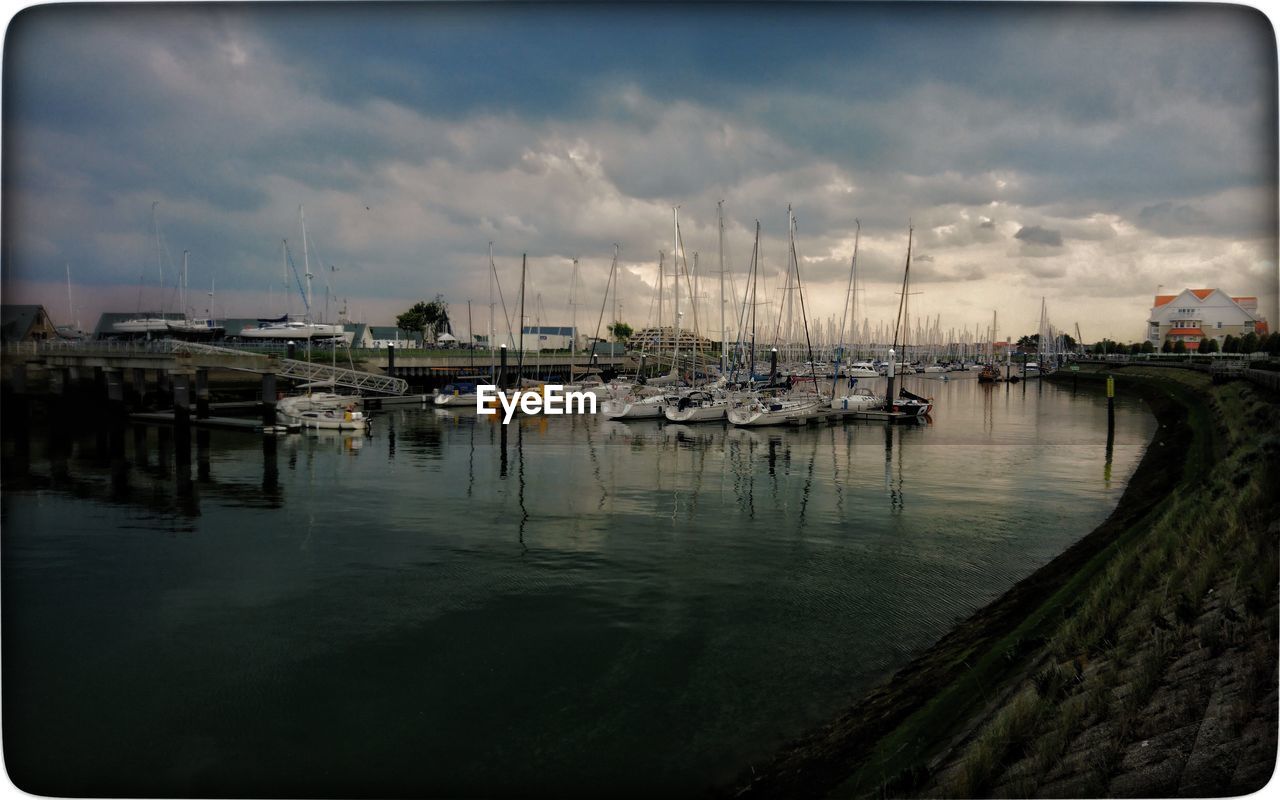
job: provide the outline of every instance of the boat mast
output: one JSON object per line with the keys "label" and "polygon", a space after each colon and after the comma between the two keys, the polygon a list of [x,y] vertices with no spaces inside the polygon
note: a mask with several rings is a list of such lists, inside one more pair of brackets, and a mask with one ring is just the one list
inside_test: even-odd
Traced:
{"label": "boat mast", "polygon": [[188,262],[189,250],[183,250],[183,259],[182,278],[180,290],[180,301],[182,314],[184,319],[186,318],[187,304],[186,292],[188,284]]}
{"label": "boat mast", "polygon": [[522,254],[521,284],[520,293],[519,335],[519,347],[517,356],[518,364],[518,376],[516,382],[518,388],[521,384],[520,382],[523,377],[523,369],[524,349],[523,345],[524,337],[524,329],[525,283],[527,264],[527,254]]}
{"label": "boat mast", "polygon": [[[306,280],[305,312],[307,321],[310,322],[311,307],[312,301],[312,274],[309,267],[307,234],[306,236],[304,207],[300,204],[300,216],[302,231],[304,254],[304,273]],[[308,339],[310,336],[311,331],[308,327]]]}
{"label": "boat mast", "polygon": [[678,215],[679,204],[673,207],[673,265],[674,289],[675,339],[672,358],[672,375],[678,375],[678,363],[681,327],[680,320],[681,314],[679,304],[679,267],[680,261]]}
{"label": "boat mast", "polygon": [[749,366],[748,381],[754,381],[754,369],[756,350],[757,328],[757,317],[756,312],[759,263],[759,248],[760,224],[757,218],[756,225],[755,238],[753,248],[752,264],[751,303],[750,307],[751,321],[751,340],[749,358]]}
{"label": "boat mast", "polygon": [[160,201],[153,201],[152,209],[154,234],[156,243],[157,266],[159,277],[159,284],[161,296],[160,311],[160,317],[164,318],[164,293],[163,270],[161,255],[161,242],[158,227],[157,208]]}
{"label": "boat mast", "polygon": [[573,383],[575,371],[574,359],[576,351],[576,300],[575,293],[579,272],[579,259],[575,257],[572,261],[572,268],[569,297],[569,303],[571,312],[569,374],[569,382]]}
{"label": "boat mast", "polygon": [[493,244],[490,240],[489,245],[489,259],[490,263],[489,276],[489,324],[487,344],[491,361],[490,370],[491,382],[496,382],[496,366],[494,362],[495,310],[493,286],[495,272],[492,252]]}
{"label": "boat mast", "polygon": [[811,377],[814,383],[815,394],[821,399],[821,395],[816,378],[816,368],[810,334],[807,324],[807,313],[803,293],[798,260],[798,255],[795,248],[794,237],[795,221],[793,215],[791,219],[792,227],[792,234],[790,238],[790,256],[795,268],[795,290],[799,294],[803,327],[805,336],[807,355],[811,371]]}
{"label": "boat mast", "polygon": [[721,346],[720,371],[722,375],[727,371],[727,333],[725,323],[725,294],[724,279],[725,275],[723,246],[724,240],[723,199],[717,202],[718,218],[718,251],[720,287],[720,320]]}
{"label": "boat mast", "polygon": [[834,397],[836,383],[839,379],[840,366],[845,354],[845,339],[846,325],[849,321],[851,300],[854,296],[855,288],[856,260],[857,252],[860,239],[860,221],[855,219],[856,230],[855,235],[855,245],[851,261],[851,269],[849,283],[846,295],[845,307],[843,311],[838,344],[839,351],[833,372],[833,399]]}
{"label": "boat mast", "polygon": [[69,268],[69,261],[66,264],[66,274],[68,303],[69,319],[75,326],[75,332],[79,334],[80,328],[79,320],[75,318],[74,306],[72,298],[72,290],[70,273]]}

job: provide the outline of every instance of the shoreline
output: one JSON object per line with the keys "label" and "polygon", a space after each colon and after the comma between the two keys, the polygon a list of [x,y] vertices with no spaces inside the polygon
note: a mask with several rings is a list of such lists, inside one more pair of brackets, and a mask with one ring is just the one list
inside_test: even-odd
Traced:
{"label": "shoreline", "polygon": [[[1170,492],[1199,463],[1204,469],[1212,462],[1211,431],[1194,429],[1204,425],[1203,403],[1188,390],[1157,379],[1117,380],[1143,397],[1159,425],[1115,508],[1100,525],[986,606],[979,609],[827,723],[787,743],[766,766],[741,773],[733,787],[723,787],[719,793],[740,796],[822,796],[839,787],[842,794],[904,794],[928,777],[927,763],[955,737],[958,729],[991,701],[988,692],[1027,671],[1026,663],[1045,642],[1056,605],[1047,599],[1104,568],[1097,556],[1147,527]],[[887,761],[871,763],[887,736],[898,740]],[[1103,376],[1098,372],[1080,372],[1077,376],[1098,388]]]}

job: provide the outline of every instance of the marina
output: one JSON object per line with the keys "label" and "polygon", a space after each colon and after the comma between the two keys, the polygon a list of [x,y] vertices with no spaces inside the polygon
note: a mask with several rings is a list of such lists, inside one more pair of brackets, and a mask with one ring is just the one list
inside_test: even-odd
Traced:
{"label": "marina", "polygon": [[3,234],[0,238],[0,726],[10,787],[32,797],[959,799],[963,798],[1228,797],[1275,788],[1280,699],[1280,383],[1275,19],[1249,5],[1065,3],[299,3],[49,3],[11,13],[5,40]]}

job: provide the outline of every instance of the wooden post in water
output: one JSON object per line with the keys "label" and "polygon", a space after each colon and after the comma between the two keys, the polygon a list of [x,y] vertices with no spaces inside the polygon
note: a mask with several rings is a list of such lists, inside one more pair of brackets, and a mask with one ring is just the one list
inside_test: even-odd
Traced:
{"label": "wooden post in water", "polygon": [[395,363],[395,347],[394,343],[389,343],[387,347],[387,365],[386,374],[391,377],[395,377],[395,372],[396,368]]}
{"label": "wooden post in water", "polygon": [[503,343],[500,347],[500,366],[498,376],[498,388],[506,388],[507,376],[508,352],[507,344]]}
{"label": "wooden post in water", "polygon": [[274,426],[276,422],[276,404],[277,400],[276,393],[276,374],[271,372],[263,372],[261,386],[262,400],[262,420],[264,426]]}
{"label": "wooden post in water", "polygon": [[208,368],[197,368],[195,376],[196,419],[208,419],[210,410],[209,403]]}
{"label": "wooden post in water", "polygon": [[143,368],[133,368],[131,372],[131,388],[133,397],[132,399],[136,408],[140,409],[144,407],[146,392],[146,370]]}
{"label": "wooden post in water", "polygon": [[191,402],[190,379],[186,373],[178,373],[173,376],[173,397],[174,419],[176,425],[179,430],[179,436],[185,436],[190,422],[190,406]]}
{"label": "wooden post in water", "polygon": [[775,347],[770,350],[770,380],[771,384],[777,378],[778,370],[778,349]]}

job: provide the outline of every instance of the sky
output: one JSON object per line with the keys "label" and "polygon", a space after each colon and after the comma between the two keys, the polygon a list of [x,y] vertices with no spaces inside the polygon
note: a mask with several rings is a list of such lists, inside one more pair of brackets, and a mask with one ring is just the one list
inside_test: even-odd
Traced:
{"label": "sky", "polygon": [[[860,320],[890,321],[897,312],[909,227],[913,227],[910,308],[917,318],[936,317],[943,331],[984,331],[998,310],[1001,338],[1037,331],[1042,297],[1054,325],[1090,340],[1140,340],[1154,293],[1213,286],[1235,295],[1256,295],[1274,328],[1277,322],[1277,64],[1274,28],[1260,12],[1240,6],[1052,4],[335,4],[39,6],[18,13],[7,30],[3,69],[3,302],[43,302],[59,324],[73,315],[90,330],[101,311],[180,310],[173,286],[186,250],[192,313],[252,317],[302,311],[301,299],[282,288],[283,246],[302,272],[300,208],[304,208],[316,314],[323,315],[325,288],[359,320],[386,325],[416,300],[444,295],[461,330],[470,299],[477,332],[488,324],[490,242],[507,305],[514,304],[523,253],[528,257],[529,301],[541,323],[594,327],[617,243],[621,317],[637,328],[651,322],[659,251],[671,254],[676,205],[687,260],[697,251],[700,327],[718,339],[719,261],[717,203],[724,201],[725,267],[740,300],[759,220],[761,294],[782,283],[791,206],[807,313],[818,322],[842,315],[857,230]],[[574,258],[582,274],[574,311],[568,306]]]}

